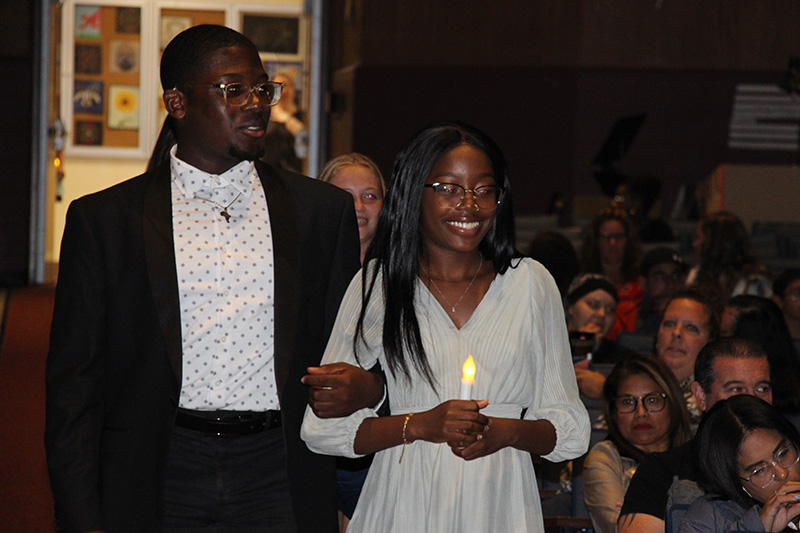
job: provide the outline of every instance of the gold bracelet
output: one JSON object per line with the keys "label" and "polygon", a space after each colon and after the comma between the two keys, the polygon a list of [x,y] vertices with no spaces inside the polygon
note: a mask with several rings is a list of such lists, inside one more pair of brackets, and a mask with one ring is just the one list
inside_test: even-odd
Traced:
{"label": "gold bracelet", "polygon": [[402,438],[403,442],[400,456],[399,463],[401,463],[405,450],[406,445],[409,444],[406,436],[406,432],[409,421],[414,414],[413,412],[406,415],[403,425],[402,432]]}

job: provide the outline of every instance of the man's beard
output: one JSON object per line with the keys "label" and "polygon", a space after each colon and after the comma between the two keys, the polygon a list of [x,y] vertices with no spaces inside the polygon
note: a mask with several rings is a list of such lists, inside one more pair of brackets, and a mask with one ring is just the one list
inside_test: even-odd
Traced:
{"label": "man's beard", "polygon": [[265,148],[263,147],[253,151],[248,151],[242,150],[236,147],[231,145],[228,150],[229,154],[230,155],[240,161],[245,160],[249,161],[253,161],[262,157],[265,153]]}

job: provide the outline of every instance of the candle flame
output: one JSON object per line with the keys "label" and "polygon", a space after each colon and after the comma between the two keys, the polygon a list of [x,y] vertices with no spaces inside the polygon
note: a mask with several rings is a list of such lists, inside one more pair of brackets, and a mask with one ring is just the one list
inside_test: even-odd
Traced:
{"label": "candle flame", "polygon": [[476,367],[473,359],[471,355],[469,355],[464,364],[462,369],[463,371],[463,379],[471,381],[474,381],[474,377],[476,372]]}

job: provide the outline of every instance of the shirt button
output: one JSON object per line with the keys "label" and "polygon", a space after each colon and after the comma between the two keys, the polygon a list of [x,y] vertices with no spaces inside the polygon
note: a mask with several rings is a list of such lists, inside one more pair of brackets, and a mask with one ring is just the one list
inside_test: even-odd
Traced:
{"label": "shirt button", "polygon": [[222,336],[220,339],[220,342],[225,343],[227,341],[227,337],[226,336]]}
{"label": "shirt button", "polygon": [[221,386],[222,382],[221,380],[217,380],[214,382],[214,386],[218,387]]}
{"label": "shirt button", "polygon": [[223,296],[227,297],[229,296],[229,292],[230,291],[226,290],[223,292]]}

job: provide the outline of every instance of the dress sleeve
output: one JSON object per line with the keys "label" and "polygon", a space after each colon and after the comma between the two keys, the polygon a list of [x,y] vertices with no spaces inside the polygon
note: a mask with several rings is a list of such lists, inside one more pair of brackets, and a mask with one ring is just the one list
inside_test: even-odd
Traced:
{"label": "dress sleeve", "polygon": [[624,499],[625,489],[626,469],[615,445],[608,441],[602,441],[593,447],[585,459],[583,474],[584,501],[598,533],[613,533],[617,531],[617,522],[619,511],[616,504]]}
{"label": "dress sleeve", "polygon": [[[366,342],[360,344],[357,358],[352,344],[361,307],[361,284],[363,270],[352,279],[345,294],[333,327],[321,364],[343,362],[369,369],[376,363],[379,344],[382,317],[375,316],[379,307],[375,303],[376,297],[370,303],[364,327]],[[317,453],[328,455],[335,455],[353,458],[362,456],[354,452],[354,441],[358,429],[365,418],[378,416],[374,409],[366,408],[357,411],[346,417],[323,419],[316,416],[311,408],[307,405],[301,430],[301,437],[306,443],[309,449]],[[381,282],[379,278],[375,283],[376,293],[380,290]]]}
{"label": "dress sleeve", "polygon": [[533,357],[542,360],[537,366],[543,372],[536,376],[536,386],[541,388],[540,398],[534,406],[526,412],[525,418],[532,420],[546,419],[552,423],[556,431],[556,445],[552,452],[543,457],[547,460],[557,462],[577,458],[587,452],[590,436],[590,422],[588,414],[580,399],[570,351],[562,302],[555,281],[542,265],[534,261],[530,261],[533,279],[532,302],[534,314],[532,327],[537,331],[533,338],[538,339],[539,345],[532,347]]}

